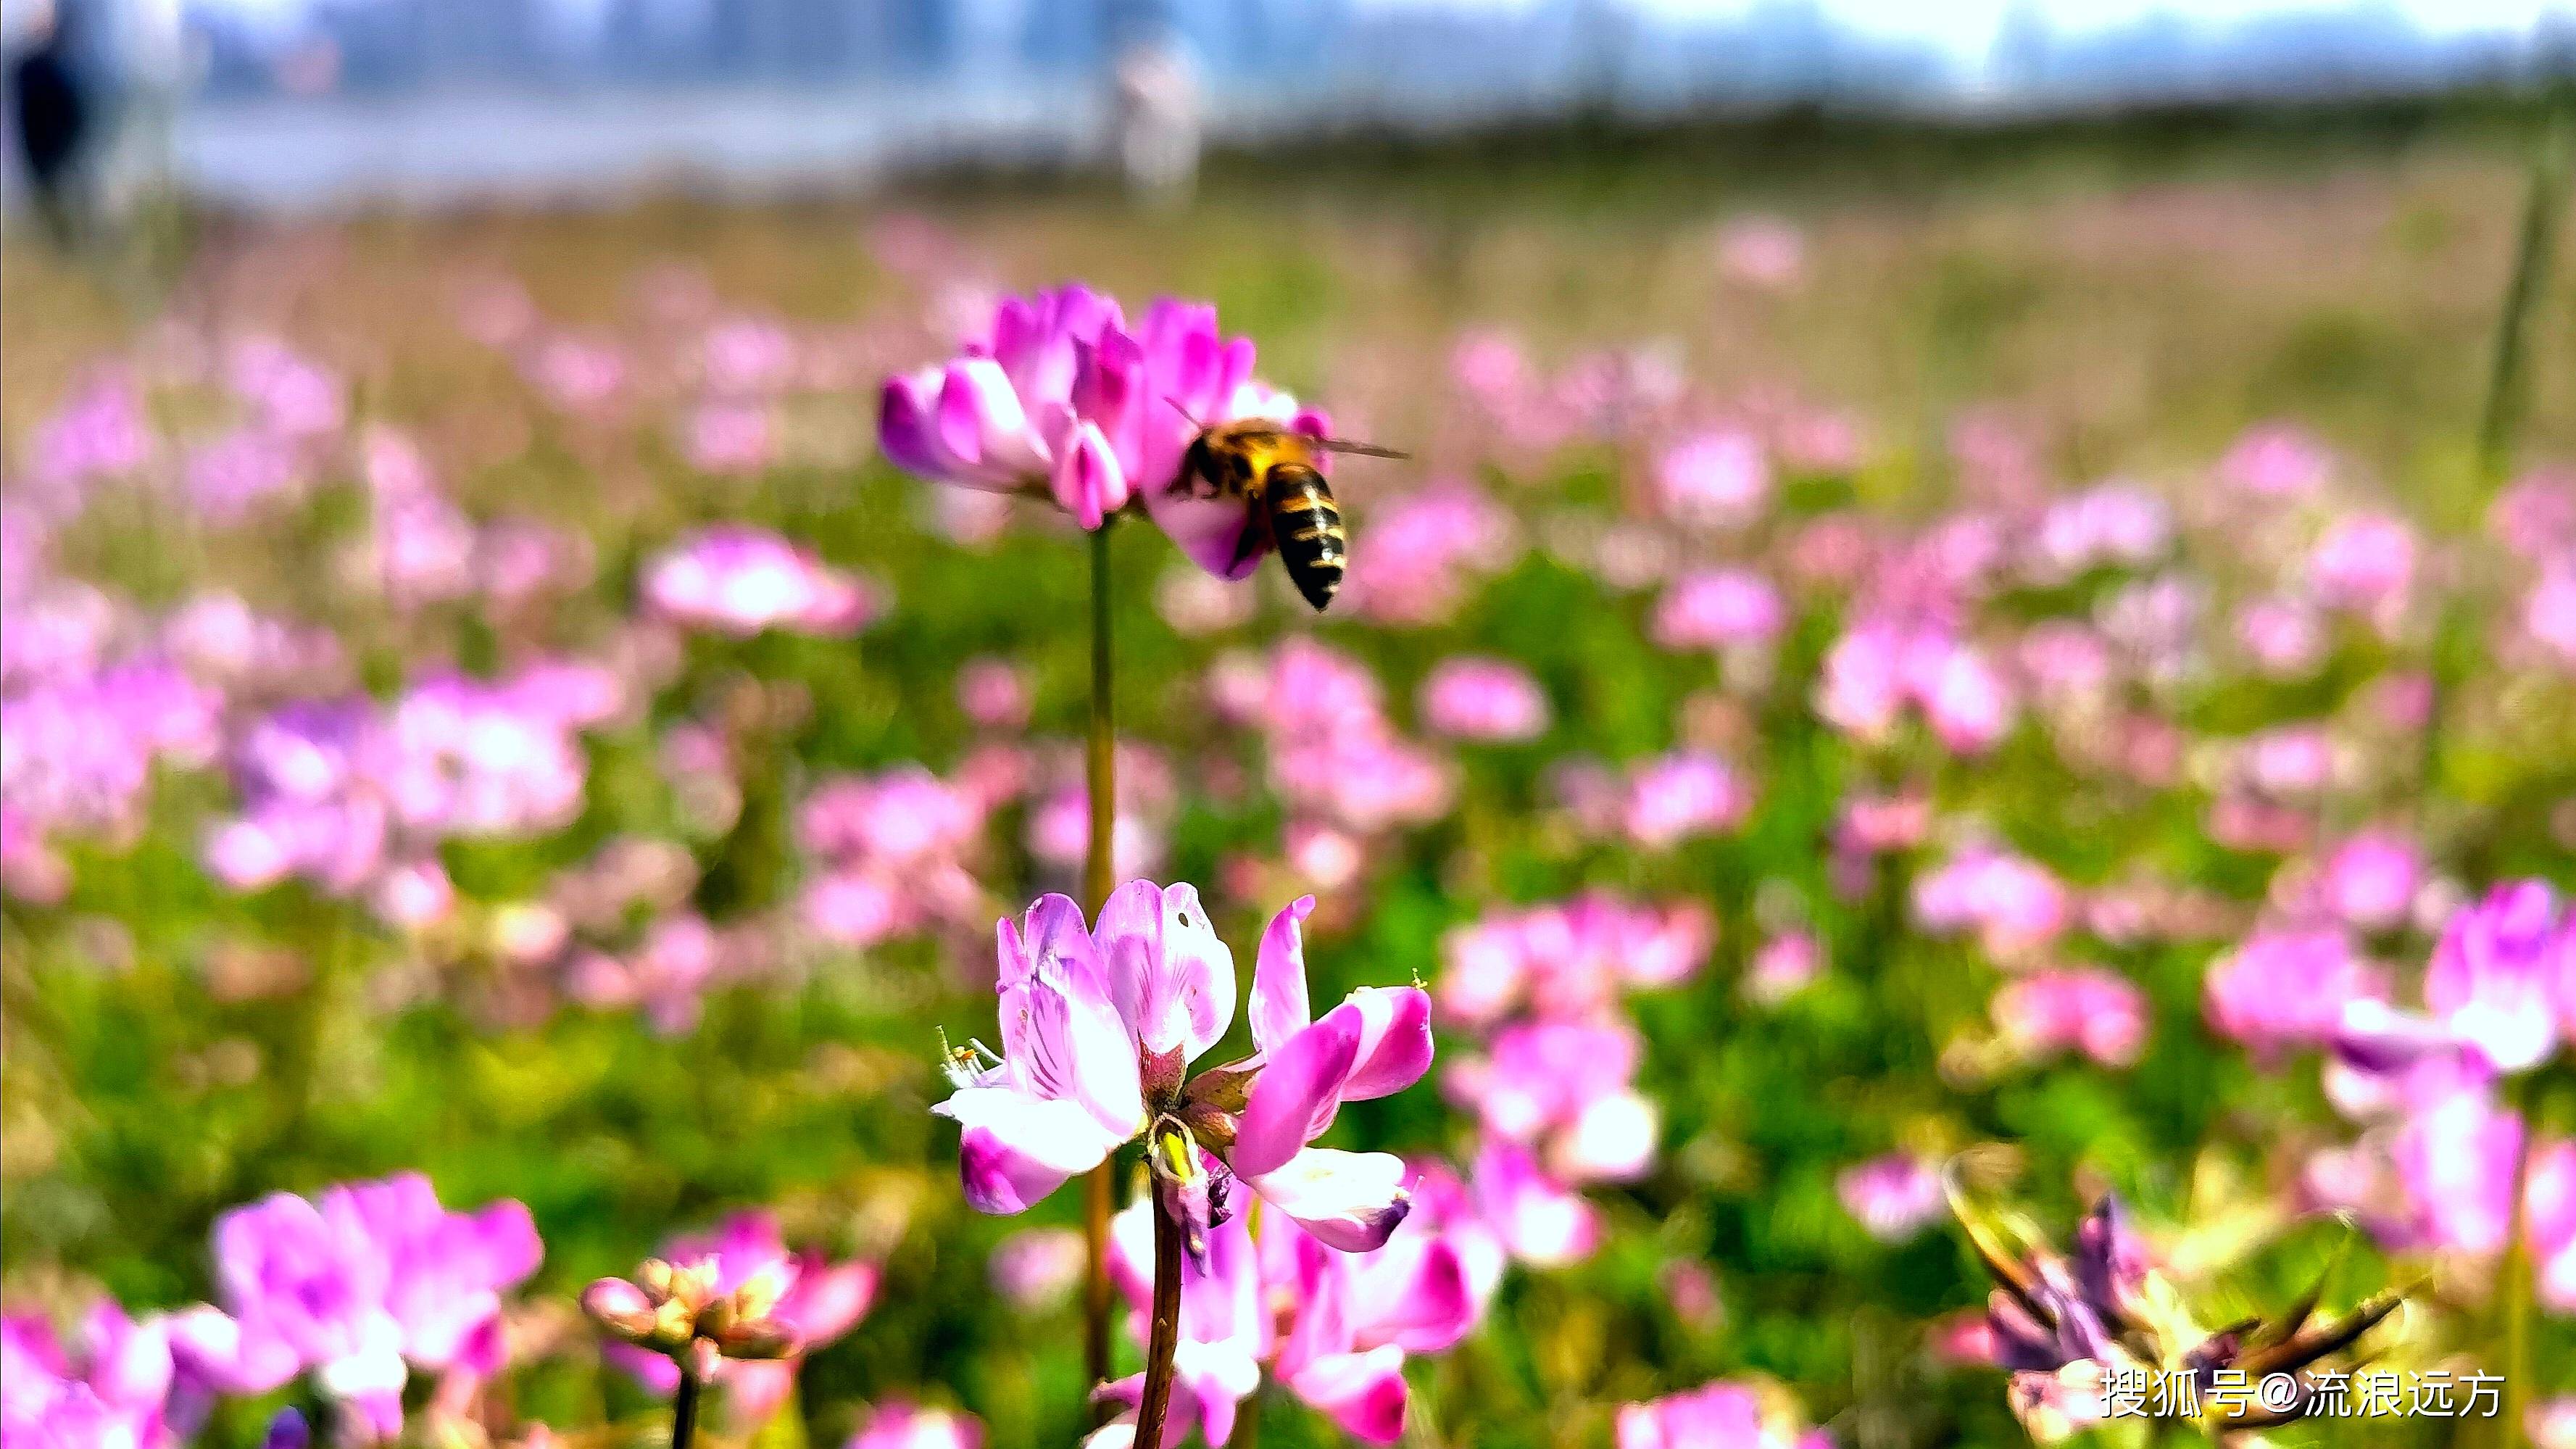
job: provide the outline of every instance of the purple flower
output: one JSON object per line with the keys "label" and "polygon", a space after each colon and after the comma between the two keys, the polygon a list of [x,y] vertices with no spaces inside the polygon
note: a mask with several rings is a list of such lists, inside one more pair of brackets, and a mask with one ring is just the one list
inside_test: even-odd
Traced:
{"label": "purple flower", "polygon": [[325,1391],[355,1407],[380,1437],[399,1432],[407,1367],[489,1373],[501,1366],[500,1295],[533,1274],[543,1250],[524,1206],[505,1200],[472,1214],[443,1210],[425,1176],[409,1175],[331,1188],[311,1199],[280,1193],[219,1217],[212,1236],[224,1311],[202,1310],[173,1329],[181,1366],[227,1393],[264,1393],[300,1371],[312,1370]]}
{"label": "purple flower", "polygon": [[1165,1191],[1191,1205],[1192,1229],[1203,1236],[1225,1187],[1223,1176],[1201,1189],[1197,1144],[1213,1148],[1227,1172],[1328,1244],[1350,1251],[1378,1246],[1403,1218],[1408,1204],[1402,1161],[1390,1154],[1342,1152],[1309,1145],[1330,1126],[1341,1102],[1389,1095],[1418,1079],[1430,1063],[1429,1000],[1419,988],[1361,988],[1318,1020],[1309,1013],[1299,927],[1314,902],[1305,897],[1279,912],[1263,935],[1249,1003],[1254,1056],[1186,1081],[1186,1066],[1224,1035],[1235,1013],[1233,956],[1213,932],[1193,887],[1134,880],[1114,893],[1091,930],[1067,897],[1043,896],[1018,923],[998,924],[1002,1051],[961,1051],[950,1067],[958,1090],[935,1110],[961,1126],[961,1171],[969,1204],[986,1213],[1020,1212],[1130,1139],[1151,1133],[1154,1170]]}
{"label": "purple flower", "polygon": [[2559,1036],[2552,1009],[2576,997],[2576,919],[2562,920],[2556,893],[2544,881],[2529,879],[2498,886],[2482,903],[2455,911],[2436,946],[2424,980],[2425,1002],[2437,1020],[2455,1035],[2476,1048],[2495,1069],[2508,1073],[2524,1071],[2548,1058]]}
{"label": "purple flower", "polygon": [[647,565],[641,586],[646,600],[660,614],[682,624],[747,637],[772,628],[825,636],[847,635],[865,626],[883,607],[874,591],[849,575],[826,566],[810,552],[766,531],[742,525],[724,525],[698,531],[667,549]]}

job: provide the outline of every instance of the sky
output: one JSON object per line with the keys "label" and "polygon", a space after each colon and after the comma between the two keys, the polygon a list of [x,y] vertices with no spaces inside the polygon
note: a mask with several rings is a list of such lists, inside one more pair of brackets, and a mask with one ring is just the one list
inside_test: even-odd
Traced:
{"label": "sky", "polygon": [[[2221,24],[2260,16],[2347,11],[2360,7],[2353,0],[1820,0],[1821,11],[1850,28],[1890,39],[1924,42],[1966,59],[1985,54],[2008,13],[2018,6],[2041,14],[2055,31],[2077,33],[2123,25],[2160,13],[2203,24]],[[2454,34],[2482,31],[2529,32],[2548,14],[2576,21],[2576,0],[2372,0],[2401,12],[2430,34]],[[1757,0],[1618,0],[1626,8],[1671,19],[1724,18],[1744,14]],[[1536,0],[1356,0],[1363,9],[1509,9],[1532,4]]]}
{"label": "sky", "polygon": [[[2576,24],[2576,0],[1819,0],[1821,11],[1849,28],[1888,39],[1930,44],[1962,60],[1986,55],[2007,13],[2018,6],[2039,13],[2060,33],[2079,33],[2125,24],[2160,13],[2210,25],[2261,16],[2350,10],[2363,3],[2394,8],[2434,35],[2486,31],[2529,32],[2548,14]],[[1610,0],[1623,7],[1665,19],[1722,19],[1743,14],[1761,0]],[[311,0],[190,0],[198,8],[227,11],[261,25],[291,24]],[[1353,0],[1360,9],[1510,10],[1537,4],[1541,0]],[[557,0],[571,9],[594,8],[601,0]],[[0,0],[13,7],[23,0]]]}

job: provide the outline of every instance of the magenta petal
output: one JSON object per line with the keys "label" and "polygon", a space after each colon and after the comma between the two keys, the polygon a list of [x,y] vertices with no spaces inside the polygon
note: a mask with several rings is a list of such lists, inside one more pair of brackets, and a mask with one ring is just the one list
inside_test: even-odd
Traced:
{"label": "magenta petal", "polygon": [[1302,924],[1315,908],[1315,898],[1308,894],[1284,906],[1267,925],[1259,946],[1248,1012],[1255,1049],[1268,1054],[1311,1023],[1312,1018],[1302,954]]}
{"label": "magenta petal", "polygon": [[1124,470],[1098,427],[1088,421],[1077,424],[1054,468],[1049,482],[1056,501],[1087,530],[1099,529],[1105,517],[1123,507],[1130,493]]}
{"label": "magenta petal", "polygon": [[1340,1009],[1356,1010],[1363,1024],[1355,1064],[1341,1094],[1344,1101],[1368,1100],[1390,1095],[1412,1085],[1426,1073],[1433,1058],[1428,994],[1416,987],[1362,988],[1353,991]]}
{"label": "magenta petal", "polygon": [[1239,1176],[1249,1179],[1279,1168],[1330,1126],[1358,1050],[1361,1025],[1357,1012],[1339,1009],[1293,1036],[1270,1056],[1252,1086],[1229,1161]]}
{"label": "magenta petal", "polygon": [[1363,1354],[1350,1354],[1315,1360],[1302,1368],[1289,1385],[1298,1397],[1328,1416],[1347,1433],[1365,1443],[1389,1446],[1403,1437],[1408,1391],[1402,1374],[1403,1350],[1387,1344]]}
{"label": "magenta petal", "polygon": [[1403,1160],[1390,1153],[1355,1153],[1308,1147],[1282,1166],[1256,1178],[1247,1175],[1244,1181],[1270,1205],[1294,1219],[1321,1243],[1344,1252],[1369,1252],[1381,1247],[1410,1211],[1410,1193],[1404,1183],[1409,1170]]}
{"label": "magenta petal", "polygon": [[936,367],[924,373],[889,377],[882,391],[879,424],[879,445],[886,457],[897,466],[921,476],[937,479],[945,477],[944,459],[934,439],[932,412],[941,374]]}
{"label": "magenta petal", "polygon": [[1361,1306],[1374,1333],[1412,1353],[1439,1353],[1456,1345],[1475,1327],[1480,1311],[1456,1246],[1443,1237],[1427,1243],[1414,1272],[1403,1277],[1389,1301]]}
{"label": "magenta petal", "polygon": [[1149,461],[1147,478],[1139,481],[1148,514],[1184,554],[1209,573],[1226,580],[1239,580],[1250,576],[1270,549],[1266,537],[1247,550],[1243,545],[1247,529],[1257,528],[1257,520],[1240,500],[1201,498],[1155,486]]}

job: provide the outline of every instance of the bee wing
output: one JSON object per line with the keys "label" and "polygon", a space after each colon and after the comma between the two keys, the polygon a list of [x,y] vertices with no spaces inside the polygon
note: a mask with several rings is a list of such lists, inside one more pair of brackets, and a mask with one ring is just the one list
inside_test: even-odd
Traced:
{"label": "bee wing", "polygon": [[1352,440],[1335,438],[1313,439],[1314,445],[1329,453],[1359,455],[1385,459],[1408,460],[1411,455],[1402,451]]}

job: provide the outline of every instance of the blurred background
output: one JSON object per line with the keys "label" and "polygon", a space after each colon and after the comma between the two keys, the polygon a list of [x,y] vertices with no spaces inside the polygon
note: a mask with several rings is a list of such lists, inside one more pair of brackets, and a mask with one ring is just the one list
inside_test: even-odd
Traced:
{"label": "blurred background", "polygon": [[1850,112],[1948,122],[2153,105],[2397,97],[2521,84],[2576,64],[2576,8],[2546,0],[1981,0],[1933,5],[1881,0],[659,0],[11,0],[5,34],[14,54],[52,45],[99,95],[97,184],[123,191],[165,177],[195,195],[246,206],[304,208],[340,202],[600,198],[652,182],[740,193],[857,186],[909,168],[972,162],[1057,167],[1103,156],[1121,114],[1119,64],[1214,145],[1269,144],[1373,134],[1406,138],[1578,117],[1639,123],[1801,111]]}
{"label": "blurred background", "polygon": [[[1087,553],[1054,508],[907,476],[877,446],[879,388],[987,340],[1000,299],[1060,284],[1209,301],[1274,382],[1412,461],[1346,465],[1351,579],[1319,619],[1279,575],[1219,585],[1137,519],[1116,530],[1121,870],[1195,882],[1241,965],[1278,905],[1311,890],[1314,996],[1420,978],[1437,996],[1437,1080],[1342,1114],[1337,1142],[1404,1152],[1453,1200],[1421,1221],[1485,1256],[1471,1333],[1410,1360],[1413,1449],[1606,1446],[1639,1409],[1714,1380],[1758,1386],[1768,1428],[1725,1449],[1784,1449],[1809,1422],[1849,1449],[2023,1444],[1939,1174],[1962,1149],[2005,1143],[2010,1195],[2062,1242],[2084,1199],[2118,1188],[2205,1323],[2273,1313],[2332,1271],[2331,1309],[2414,1285],[2374,1361],[2413,1371],[2513,1370],[2539,1445],[2576,1445],[2576,1189],[2514,1187],[2576,1181],[2576,1038],[2518,1081],[2379,1079],[2324,1050],[2339,1006],[2427,1001],[2429,964],[2508,880],[2559,923],[2576,856],[2576,279],[2563,240],[2576,3],[2424,0],[4,0],[11,147],[0,271],[0,1305],[65,1334],[98,1304],[248,1311],[208,1235],[244,1203],[417,1169],[449,1208],[524,1202],[545,1252],[506,1285],[507,1373],[451,1393],[416,1354],[409,1403],[428,1443],[595,1446],[653,1438],[656,1391],[602,1359],[572,1303],[583,1282],[736,1216],[883,1279],[726,1443],[835,1444],[910,1399],[978,1417],[994,1449],[1074,1443],[1089,1423],[1067,1259],[1074,1192],[1007,1220],[966,1210],[935,1035],[992,1034],[993,921],[1079,878]],[[214,1405],[200,1442],[249,1449],[280,1406],[325,1407],[324,1374]],[[1342,1442],[1326,1416],[1274,1383],[1246,1419],[1272,1448]],[[2417,1419],[2300,1426],[2281,1445],[2483,1443]],[[1496,1081],[1565,1091],[1517,1112]]]}

